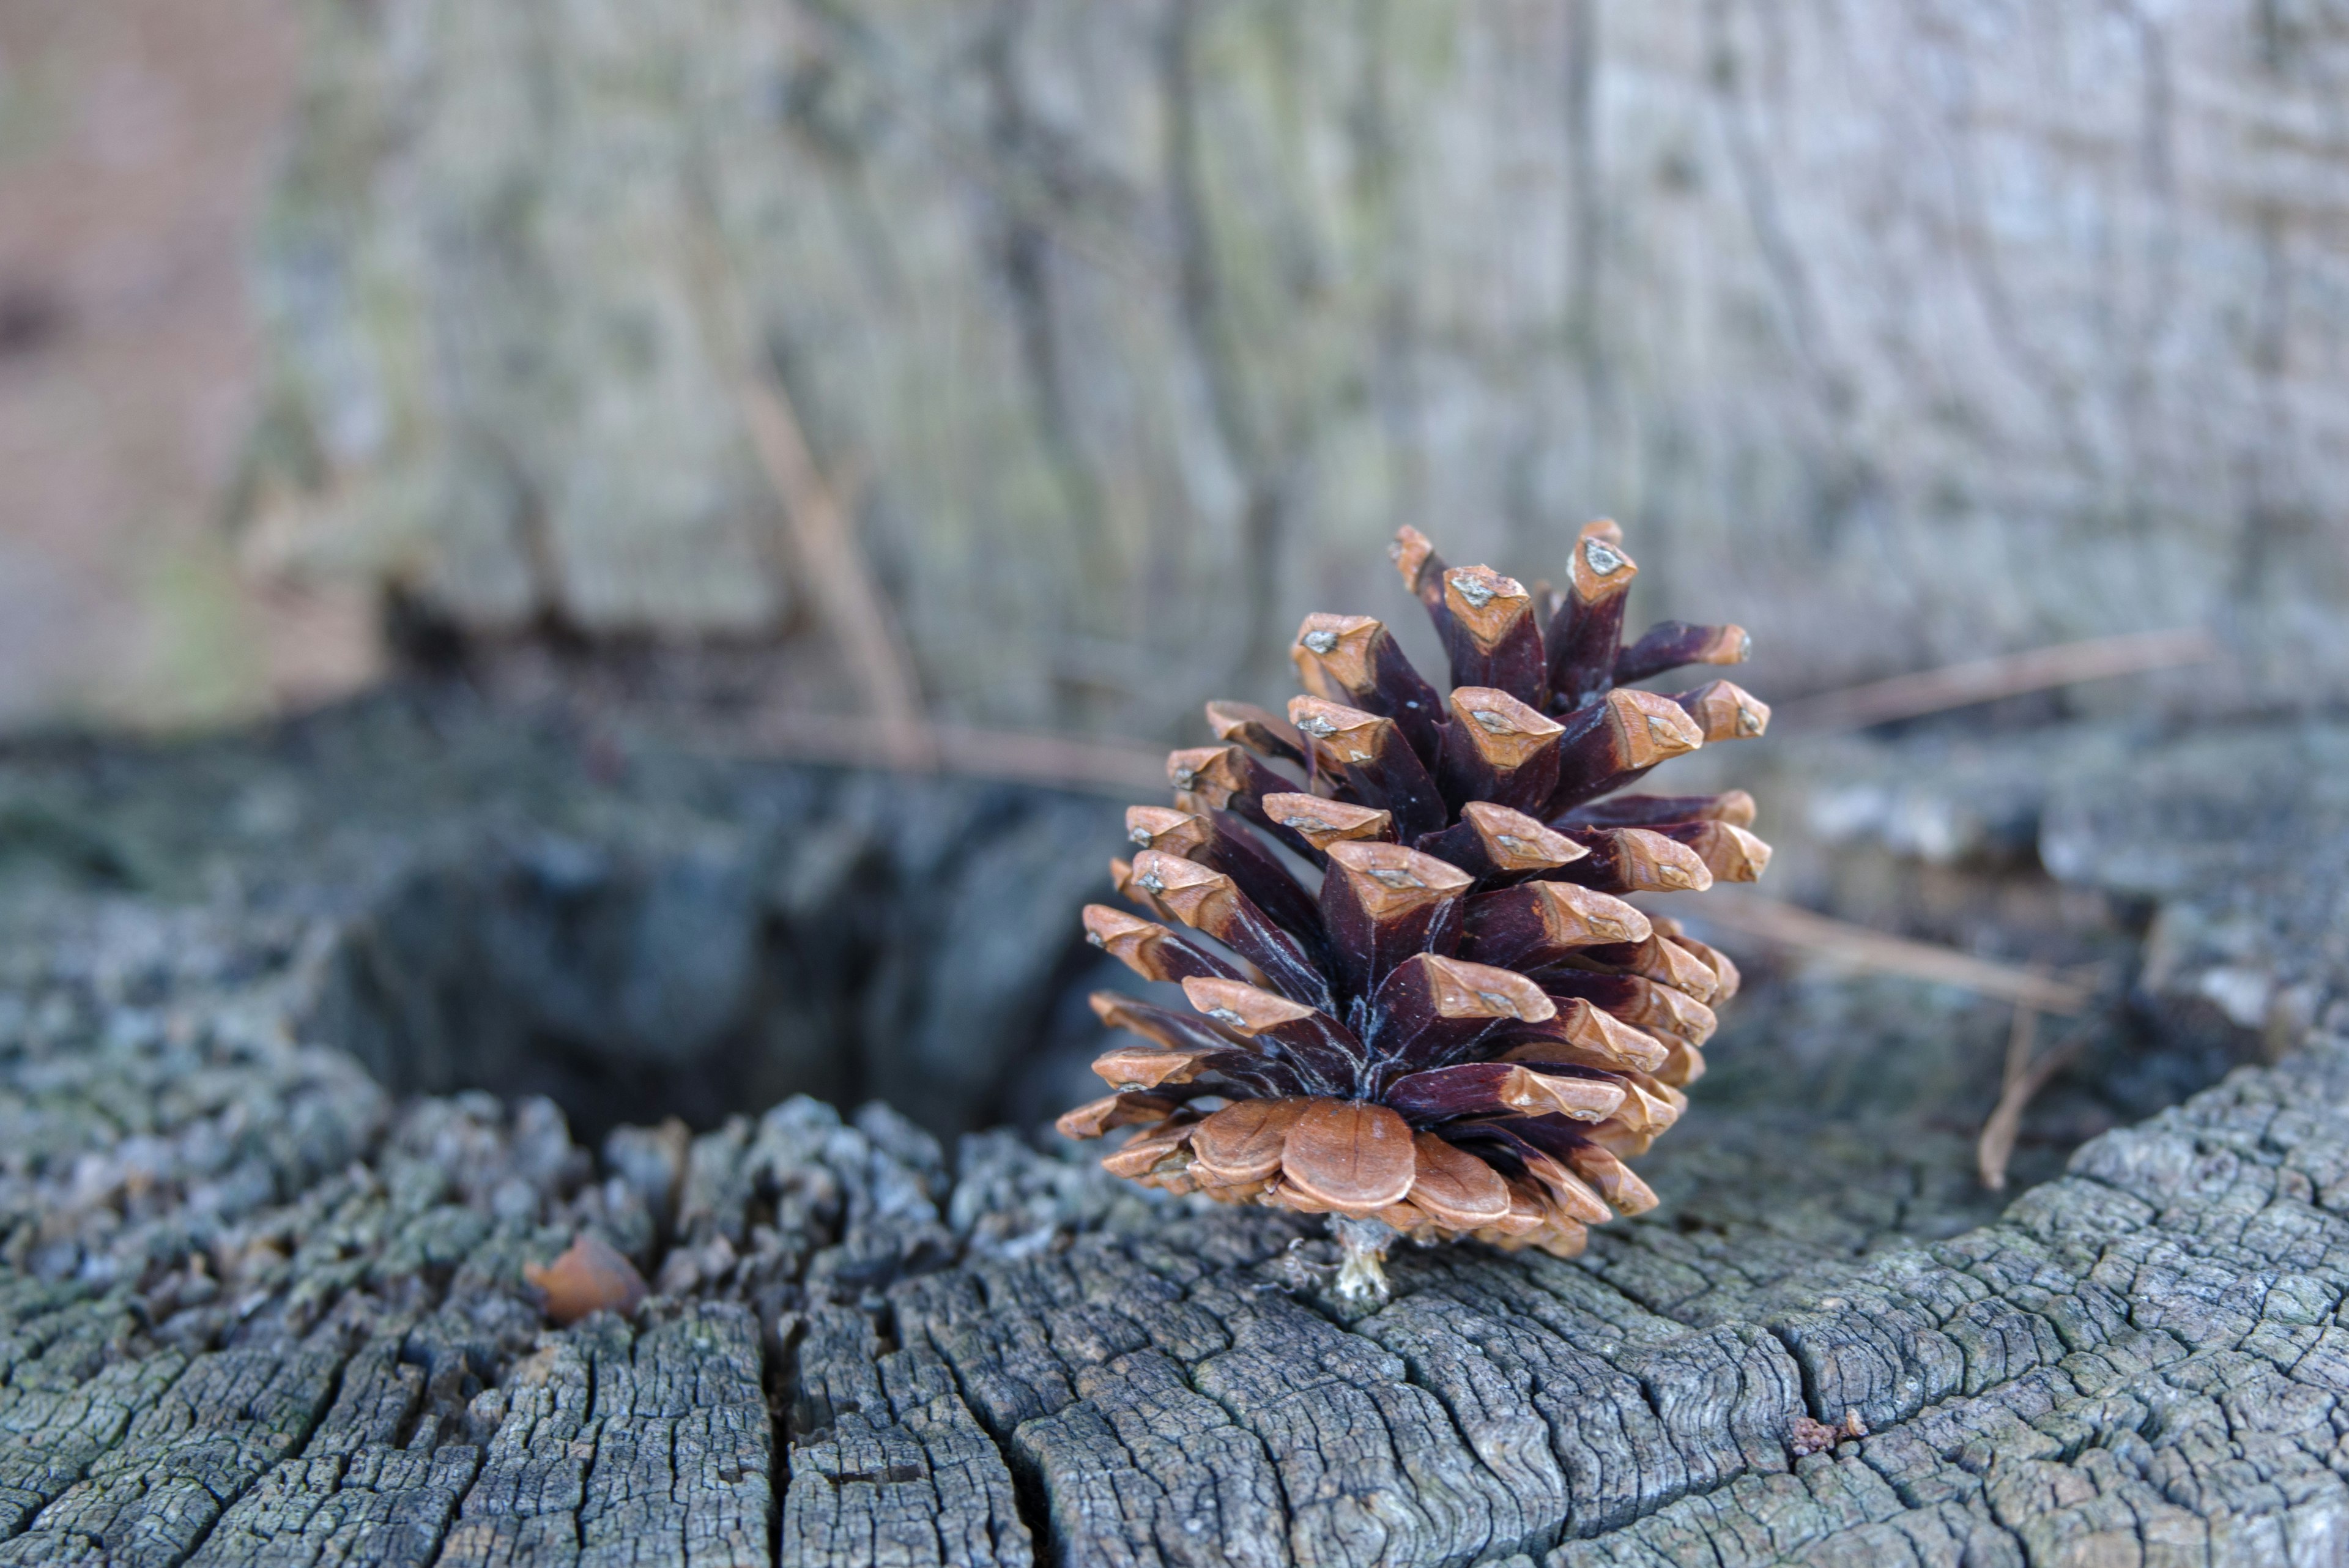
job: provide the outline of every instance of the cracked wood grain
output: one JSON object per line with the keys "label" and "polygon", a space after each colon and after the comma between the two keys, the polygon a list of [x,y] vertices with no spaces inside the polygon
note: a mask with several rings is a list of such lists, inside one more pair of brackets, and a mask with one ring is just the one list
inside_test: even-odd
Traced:
{"label": "cracked wood grain", "polygon": [[[1326,1293],[1330,1245],[1298,1217],[1164,1202],[991,1133],[947,1155],[901,1116],[792,1100],[688,1139],[634,1133],[590,1154],[547,1104],[470,1094],[396,1102],[290,1028],[307,982],[260,909],[182,919],[114,904],[110,927],[12,928],[0,975],[0,1103],[26,1158],[0,1164],[0,1562],[232,1564],[1256,1564],[2330,1562],[2349,1535],[2349,1037],[2318,1023],[2286,1061],[2241,1069],[2168,1111],[2094,1139],[2002,1211],[1979,1206],[1964,1137],[1950,1136],[1942,1197],[1924,1155],[1811,1119],[1692,1113],[1691,1169],[1754,1207],[1689,1198],[1600,1235],[1581,1261],[1399,1247],[1390,1303],[1364,1314]],[[2301,855],[2282,882],[2175,873],[2165,919],[2272,919],[2293,986],[2327,985],[2340,854],[2319,769],[2300,796],[2250,771]],[[2102,782],[2053,822],[2082,877],[2146,874],[2121,852],[2149,819],[2233,821],[2195,793],[2245,774],[2240,734],[2200,763],[2191,747],[2116,763],[2171,803],[2131,810]],[[585,1229],[632,1256],[660,1293],[636,1318],[548,1324],[522,1279]],[[88,956],[108,940],[177,954],[130,1006],[84,981]],[[1824,1452],[1796,1452],[1803,1420],[1853,1431]]]}

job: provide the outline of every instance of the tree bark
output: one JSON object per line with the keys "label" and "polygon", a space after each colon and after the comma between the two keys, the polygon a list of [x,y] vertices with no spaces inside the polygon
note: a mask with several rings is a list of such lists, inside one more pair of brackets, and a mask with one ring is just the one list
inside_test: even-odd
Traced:
{"label": "tree bark", "polygon": [[1306,20],[1283,4],[743,5],[726,0],[605,5],[318,2],[305,98],[260,266],[284,366],[260,524],[285,558],[376,573],[475,631],[554,619],[589,633],[770,634],[830,584],[796,577],[734,385],[739,358],[777,376],[905,626],[928,700],[968,721],[1161,734],[1211,691],[1262,701],[1288,688],[1281,649],[1303,613],[1357,606],[1403,621],[1379,550],[1399,524],[1426,526],[1451,558],[1557,579],[1577,525],[1611,514],[1648,568],[1637,614],[1748,625],[1775,695],[2099,634],[2217,626],[2249,657],[2170,682],[2180,701],[2300,701],[2349,674],[2342,577],[2344,278],[2334,173],[2349,157],[2338,101],[2349,27],[2333,9],[2209,0],[2127,14],[2082,0],[2002,11],[1732,0],[1363,7]]}

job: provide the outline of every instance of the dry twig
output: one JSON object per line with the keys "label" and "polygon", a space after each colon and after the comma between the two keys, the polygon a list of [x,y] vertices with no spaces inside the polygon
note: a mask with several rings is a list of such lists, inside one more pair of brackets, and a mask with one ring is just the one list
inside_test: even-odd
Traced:
{"label": "dry twig", "polygon": [[1895,937],[1771,898],[1717,892],[1691,911],[1693,919],[1832,960],[1958,987],[2013,1001],[2048,1013],[2069,1016],[2085,1012],[2093,997],[2092,989],[2042,973],[1979,958],[1949,948]]}
{"label": "dry twig", "polygon": [[1857,729],[2022,694],[2107,678],[2205,662],[2218,656],[2219,647],[2209,632],[2199,628],[2159,632],[2122,635],[2057,645],[1900,676],[1778,705],[1780,732]]}
{"label": "dry twig", "polygon": [[802,575],[830,622],[892,761],[909,767],[934,766],[938,759],[925,715],[911,653],[885,596],[871,576],[855,542],[849,511],[813,460],[789,395],[778,378],[745,369],[735,378],[735,392],[759,459],[783,504]]}
{"label": "dry twig", "polygon": [[714,211],[704,195],[686,239],[698,284],[698,324],[706,350],[728,386],[759,462],[781,502],[789,563],[836,641],[888,765],[929,769],[938,763],[934,734],[927,724],[913,654],[887,599],[874,581],[855,539],[853,508],[816,461],[787,389],[759,347],[763,340],[754,311],[727,254]]}
{"label": "dry twig", "polygon": [[1982,1183],[1992,1191],[2003,1190],[2007,1184],[2007,1167],[2019,1132],[2021,1116],[2032,1100],[2085,1049],[2089,1036],[2089,1024],[2079,1025],[2036,1062],[2031,1059],[2036,1030],[2037,1011],[2027,1004],[2019,1005],[2011,1036],[2001,1097],[1982,1129],[1978,1141],[1978,1164]]}
{"label": "dry twig", "polygon": [[[1070,737],[926,723],[921,726],[924,766],[949,774],[1106,794],[1124,800],[1133,790],[1164,788],[1165,779],[1164,753],[1118,742],[1093,742]],[[902,732],[876,720],[813,713],[767,712],[727,726],[723,747],[731,753],[869,767],[903,767]]]}

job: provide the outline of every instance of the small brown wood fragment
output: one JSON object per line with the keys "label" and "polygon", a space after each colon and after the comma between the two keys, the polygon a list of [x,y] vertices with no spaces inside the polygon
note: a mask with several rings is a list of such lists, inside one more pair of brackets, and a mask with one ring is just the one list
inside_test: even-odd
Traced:
{"label": "small brown wood fragment", "polygon": [[1207,702],[1206,711],[1211,729],[1220,742],[1241,744],[1257,754],[1301,764],[1306,761],[1302,739],[1292,725],[1280,717],[1253,704],[1219,700]]}
{"label": "small brown wood fragment", "polygon": [[1286,1182],[1336,1211],[1366,1215],[1405,1199],[1415,1174],[1415,1153],[1411,1130],[1401,1116],[1386,1106],[1350,1101],[1314,1100],[1291,1125],[1283,1139],[1282,1169]]}
{"label": "small brown wood fragment", "polygon": [[1414,1175],[1408,1200],[1435,1224],[1453,1230],[1468,1231],[1506,1220],[1510,1211],[1510,1195],[1505,1179],[1489,1164],[1429,1131],[1413,1135]]}
{"label": "small brown wood fragment", "polygon": [[544,1313],[553,1323],[566,1326],[599,1311],[611,1311],[624,1317],[632,1314],[648,1293],[648,1287],[635,1265],[614,1247],[592,1231],[580,1231],[566,1249],[551,1265],[524,1264],[522,1271],[525,1282],[541,1294]]}
{"label": "small brown wood fragment", "polygon": [[1836,1429],[1806,1415],[1797,1415],[1789,1425],[1786,1438],[1788,1451],[1797,1459],[1832,1450],[1840,1436]]}

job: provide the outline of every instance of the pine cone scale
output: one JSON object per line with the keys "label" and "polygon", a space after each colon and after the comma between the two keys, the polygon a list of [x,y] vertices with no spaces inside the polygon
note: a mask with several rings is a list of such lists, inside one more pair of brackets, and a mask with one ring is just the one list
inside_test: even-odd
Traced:
{"label": "pine cone scale", "polygon": [[1405,1199],[1416,1170],[1411,1130],[1401,1116],[1388,1106],[1330,1099],[1311,1100],[1288,1128],[1282,1149],[1282,1172],[1288,1185],[1339,1212],[1371,1214]]}

